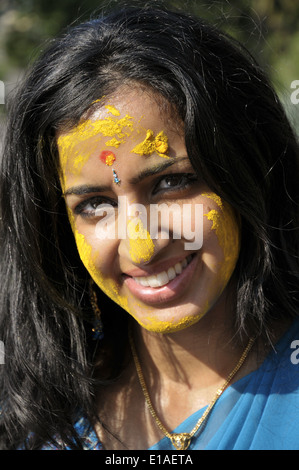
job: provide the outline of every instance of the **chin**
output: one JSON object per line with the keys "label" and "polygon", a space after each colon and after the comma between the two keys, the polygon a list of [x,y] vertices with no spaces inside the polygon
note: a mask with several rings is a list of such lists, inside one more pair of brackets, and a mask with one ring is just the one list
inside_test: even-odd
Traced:
{"label": "chin", "polygon": [[173,317],[166,320],[162,320],[161,318],[157,318],[157,316],[151,315],[148,316],[143,319],[138,318],[136,315],[132,315],[139,325],[148,331],[155,333],[163,334],[167,334],[174,333],[184,330],[191,326],[195,324],[205,315],[206,311],[199,314],[193,315],[189,315],[176,319]]}

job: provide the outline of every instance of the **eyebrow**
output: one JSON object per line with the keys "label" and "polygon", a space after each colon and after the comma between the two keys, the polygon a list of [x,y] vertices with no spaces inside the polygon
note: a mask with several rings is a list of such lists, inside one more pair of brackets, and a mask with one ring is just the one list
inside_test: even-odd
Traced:
{"label": "eyebrow", "polygon": [[110,190],[110,186],[103,186],[105,185],[100,186],[84,185],[79,185],[81,186],[76,186],[68,188],[63,194],[64,196],[75,195],[79,196],[88,194],[93,193],[104,192]]}
{"label": "eyebrow", "polygon": [[[129,180],[129,184],[136,184],[149,177],[162,172],[171,166],[182,161],[189,160],[188,156],[184,156],[182,157],[178,157],[164,162],[147,169],[142,170],[138,175],[134,177]],[[83,185],[71,187],[64,192],[64,196],[73,195],[77,195],[79,196],[92,193],[97,193],[106,192],[112,189],[107,185],[87,185]]]}
{"label": "eyebrow", "polygon": [[138,175],[130,179],[129,182],[131,184],[136,184],[140,182],[146,178],[162,172],[169,167],[177,163],[185,160],[189,160],[190,159],[186,156],[182,156],[184,157],[178,157],[170,160],[166,160],[166,161],[158,165],[156,165],[150,168],[142,170]]}

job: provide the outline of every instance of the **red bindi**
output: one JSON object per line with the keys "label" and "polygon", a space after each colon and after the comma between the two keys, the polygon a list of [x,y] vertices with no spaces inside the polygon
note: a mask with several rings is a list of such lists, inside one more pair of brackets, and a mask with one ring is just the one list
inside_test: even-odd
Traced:
{"label": "red bindi", "polygon": [[102,162],[109,166],[111,166],[116,159],[115,155],[112,151],[106,150],[105,150],[100,153],[99,157]]}

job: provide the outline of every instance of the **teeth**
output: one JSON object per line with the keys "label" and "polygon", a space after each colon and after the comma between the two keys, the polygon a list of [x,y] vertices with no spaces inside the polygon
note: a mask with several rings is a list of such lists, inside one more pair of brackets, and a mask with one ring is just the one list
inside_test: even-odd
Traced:
{"label": "teeth", "polygon": [[172,268],[169,268],[167,272],[169,280],[171,280],[175,278],[176,276],[176,272],[174,268],[175,267],[170,267]]}
{"label": "teeth", "polygon": [[189,256],[182,261],[183,262],[178,263],[174,266],[169,268],[169,269],[158,274],[145,277],[134,277],[133,279],[138,283],[145,287],[161,287],[164,285],[168,284],[169,281],[173,279],[182,272],[184,268],[188,265],[192,258],[190,254]]}
{"label": "teeth", "polygon": [[182,271],[183,270],[182,265],[181,263],[177,263],[174,267],[176,274],[180,274]]}
{"label": "teeth", "polygon": [[140,277],[139,280],[139,282],[141,285],[147,287],[145,286],[149,286],[149,285],[148,281],[146,277]]}

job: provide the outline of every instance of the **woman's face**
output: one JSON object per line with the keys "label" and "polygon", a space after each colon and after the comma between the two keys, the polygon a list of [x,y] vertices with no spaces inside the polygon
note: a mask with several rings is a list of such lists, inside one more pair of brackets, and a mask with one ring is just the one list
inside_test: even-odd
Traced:
{"label": "woman's face", "polygon": [[120,90],[108,100],[99,100],[93,113],[72,131],[59,135],[58,142],[62,172],[61,180],[70,219],[81,259],[96,284],[112,299],[129,313],[147,330],[163,333],[174,332],[196,323],[214,307],[225,294],[239,254],[239,229],[236,216],[230,206],[210,190],[195,174],[187,156],[182,125],[166,103],[149,92],[138,89]]}

